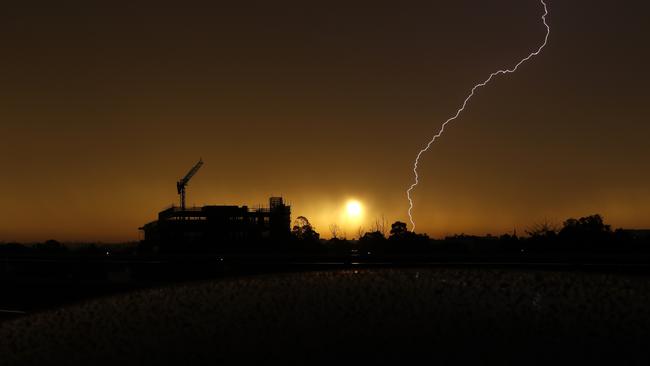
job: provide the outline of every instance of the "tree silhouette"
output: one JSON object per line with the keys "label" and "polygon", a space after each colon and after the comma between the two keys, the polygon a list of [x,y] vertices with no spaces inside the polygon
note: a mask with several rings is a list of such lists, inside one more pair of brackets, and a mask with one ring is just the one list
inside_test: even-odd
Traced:
{"label": "tree silhouette", "polygon": [[390,237],[389,239],[393,241],[407,242],[411,243],[416,242],[422,243],[428,241],[429,237],[425,234],[419,234],[409,231],[408,231],[406,222],[397,221],[391,225]]}
{"label": "tree silhouette", "polygon": [[386,227],[384,215],[382,213],[381,219],[377,218],[376,218],[374,223],[371,227],[371,232],[381,232],[384,237],[386,236],[386,231],[385,227]]}
{"label": "tree silhouette", "polygon": [[543,221],[535,223],[525,230],[526,234],[527,234],[532,238],[550,238],[555,236],[558,232],[558,225],[551,222],[548,219],[544,219]]}
{"label": "tree silhouette", "polygon": [[602,234],[611,233],[611,229],[610,225],[605,225],[602,216],[597,214],[579,218],[578,219],[570,218],[564,222],[564,224],[560,234],[568,235],[579,234],[585,235]]}
{"label": "tree silhouette", "polygon": [[610,239],[614,237],[610,226],[605,224],[601,215],[595,214],[588,216],[579,218],[579,219],[570,218],[565,221],[558,235],[561,240],[570,246],[575,246],[578,248],[587,249],[587,244],[589,247],[600,246]]}
{"label": "tree silhouette", "polygon": [[329,227],[332,239],[338,239],[341,232],[339,225],[335,224],[330,224],[330,226]]}
{"label": "tree silhouette", "polygon": [[401,238],[405,236],[408,232],[407,228],[407,224],[403,222],[397,221],[391,225],[390,236],[392,238]]}
{"label": "tree silhouette", "polygon": [[292,236],[298,240],[302,241],[313,242],[317,242],[320,238],[320,234],[316,231],[307,218],[303,216],[299,216],[295,221],[292,231]]}

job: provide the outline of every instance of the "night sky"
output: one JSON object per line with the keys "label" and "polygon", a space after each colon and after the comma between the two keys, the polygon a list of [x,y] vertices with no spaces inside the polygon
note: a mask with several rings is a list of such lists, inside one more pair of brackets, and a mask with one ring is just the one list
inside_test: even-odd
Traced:
{"label": "night sky", "polygon": [[[538,47],[544,36],[541,5],[537,0],[371,1],[311,1],[281,0],[227,2],[45,1],[5,3],[0,12],[0,159],[1,241],[31,241],[48,239],[117,241],[138,240],[138,226],[155,219],[158,211],[178,201],[175,184],[201,156],[206,163],[188,187],[188,204],[265,204],[270,195],[282,195],[293,205],[293,217],[305,215],[326,238],[329,224],[337,223],[353,238],[359,225],[369,229],[374,219],[384,215],[387,222],[408,220],[405,191],[412,182],[412,163],[417,152],[462,103],[472,86],[492,72],[512,65]],[[549,1],[550,42],[540,56],[523,65],[517,73],[499,77],[479,91],[466,110],[422,159],[414,211],[419,231],[438,237],[453,233],[499,234],[547,219],[558,222],[566,218],[601,213],[613,227],[650,228],[650,129],[648,104],[650,27],[647,2]],[[351,197],[363,203],[365,216],[354,223],[342,216],[341,210]]]}

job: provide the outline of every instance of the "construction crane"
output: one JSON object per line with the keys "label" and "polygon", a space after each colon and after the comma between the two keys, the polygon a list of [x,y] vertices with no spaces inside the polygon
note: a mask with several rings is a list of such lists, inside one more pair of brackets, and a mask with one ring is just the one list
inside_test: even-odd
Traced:
{"label": "construction crane", "polygon": [[177,182],[177,189],[180,196],[181,208],[184,211],[186,208],[186,187],[189,182],[202,166],[204,164],[201,158],[198,163],[191,169],[183,179]]}

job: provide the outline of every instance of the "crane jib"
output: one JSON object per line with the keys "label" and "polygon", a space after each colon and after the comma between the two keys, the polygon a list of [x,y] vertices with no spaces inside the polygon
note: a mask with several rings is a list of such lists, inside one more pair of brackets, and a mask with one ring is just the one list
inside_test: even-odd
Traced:
{"label": "crane jib", "polygon": [[189,182],[196,173],[197,173],[204,163],[201,158],[198,163],[192,168],[184,178],[177,183],[177,187],[178,193],[181,197],[180,196],[181,202],[181,209],[185,211],[185,193],[186,187]]}

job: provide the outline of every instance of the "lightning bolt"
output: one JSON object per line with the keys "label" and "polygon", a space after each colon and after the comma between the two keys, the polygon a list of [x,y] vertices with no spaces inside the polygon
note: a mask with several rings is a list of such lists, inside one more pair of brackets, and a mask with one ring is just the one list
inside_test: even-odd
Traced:
{"label": "lightning bolt", "polygon": [[439,131],[418,153],[414,163],[413,171],[415,179],[414,182],[406,192],[409,203],[409,208],[408,213],[410,221],[412,225],[412,231],[415,231],[416,225],[412,213],[414,206],[412,195],[412,192],[419,183],[418,167],[421,156],[430,149],[431,145],[443,134],[446,126],[451,122],[458,118],[460,114],[464,111],[468,103],[475,94],[476,90],[485,86],[496,76],[504,74],[514,73],[524,63],[540,53],[547,44],[550,33],[550,28],[546,20],[548,13],[547,5],[543,0],[540,1],[544,9],[544,13],[541,18],[543,23],[546,28],[546,34],[543,42],[536,51],[532,52],[526,57],[522,59],[513,67],[511,69],[499,70],[490,74],[486,80],[474,86],[471,91],[455,114],[444,122]]}

